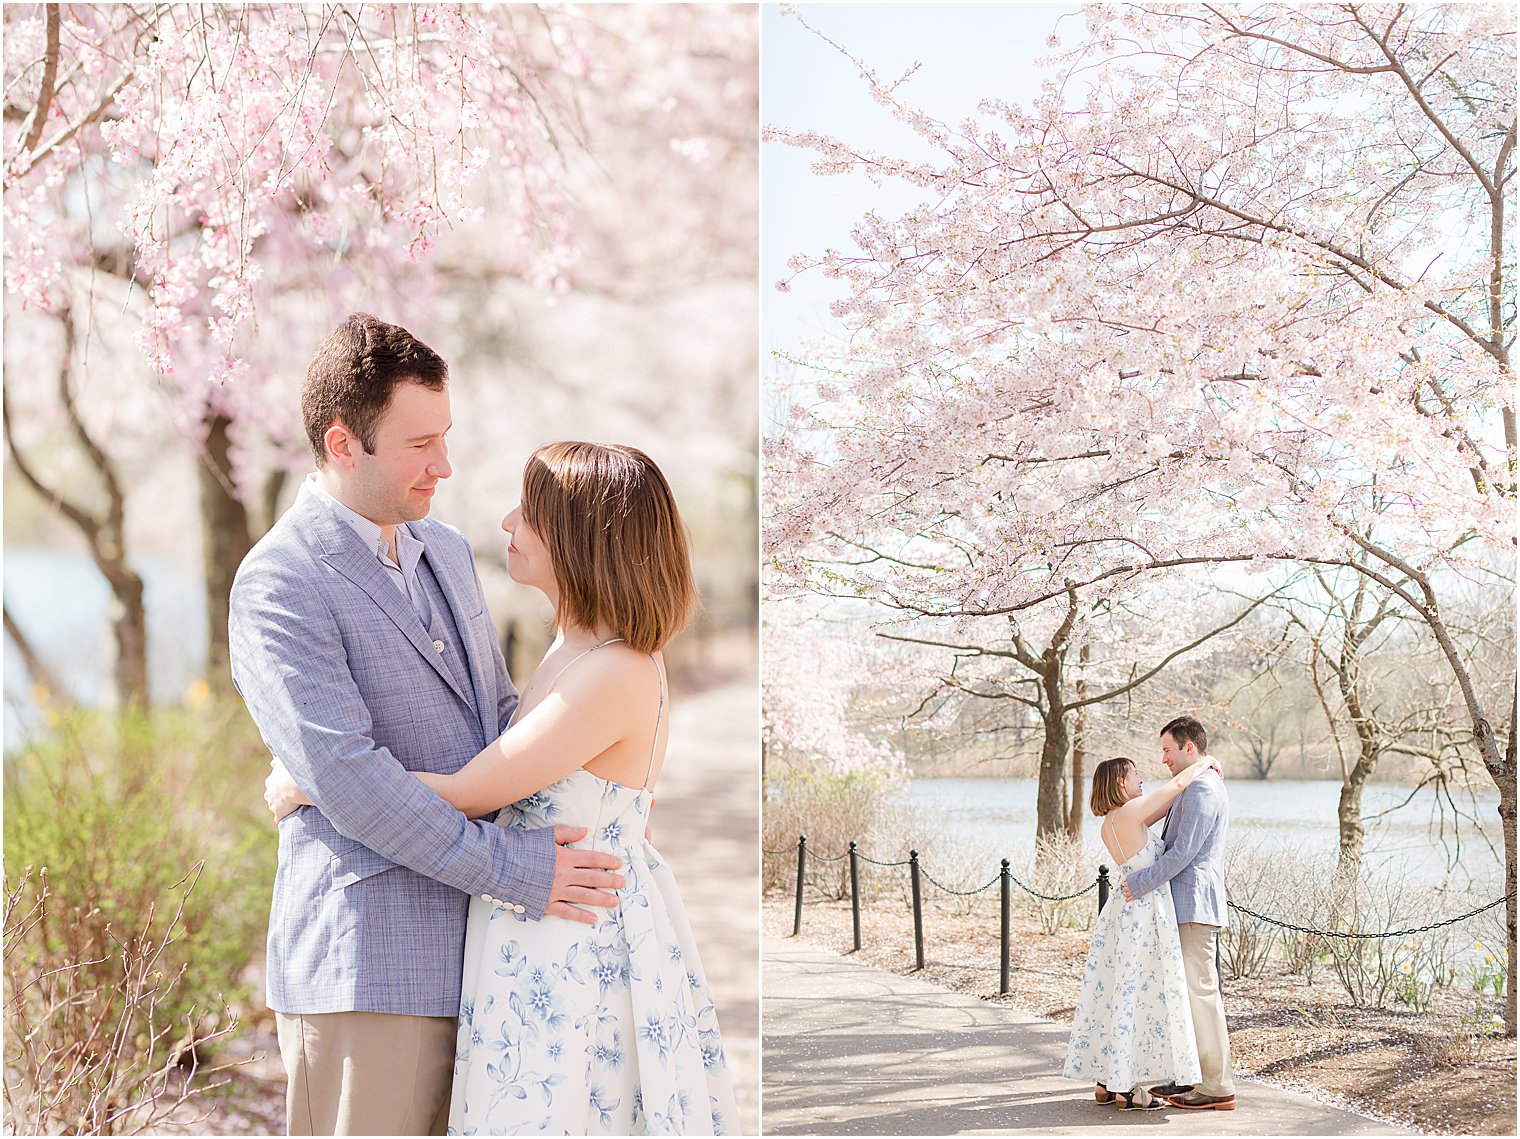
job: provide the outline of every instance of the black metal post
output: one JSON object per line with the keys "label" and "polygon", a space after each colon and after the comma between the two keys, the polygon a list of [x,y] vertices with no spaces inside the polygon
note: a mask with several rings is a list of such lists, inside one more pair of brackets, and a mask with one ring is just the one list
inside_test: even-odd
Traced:
{"label": "black metal post", "polygon": [[920,871],[918,852],[913,849],[910,853],[910,864],[914,920],[915,928],[916,968],[922,970],[925,966]]}
{"label": "black metal post", "polygon": [[1011,938],[1011,877],[1009,860],[1005,858],[1001,863],[1000,879],[1001,883],[1001,964],[1000,995],[1007,995],[1010,990]]}
{"label": "black metal post", "polygon": [[1109,871],[1106,865],[1100,864],[1097,881],[1098,891],[1098,911],[1100,915],[1107,902],[1110,892]]}
{"label": "black metal post", "polygon": [[799,935],[802,922],[804,881],[806,854],[806,835],[799,836],[795,904],[795,912],[793,936]]}
{"label": "black metal post", "polygon": [[859,876],[857,841],[851,840],[849,844],[849,865],[851,889],[853,927],[853,951],[861,950],[861,926]]}

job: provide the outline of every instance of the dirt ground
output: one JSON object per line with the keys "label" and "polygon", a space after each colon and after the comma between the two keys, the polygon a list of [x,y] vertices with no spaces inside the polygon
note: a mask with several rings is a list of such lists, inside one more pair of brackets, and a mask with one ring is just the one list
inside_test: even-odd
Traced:
{"label": "dirt ground", "polygon": [[[1260,978],[1225,979],[1224,990],[1235,1070],[1245,1075],[1427,1134],[1516,1135],[1516,1045],[1491,1018],[1503,1008],[1497,998],[1450,1000],[1423,1013],[1352,1008],[1327,967],[1309,985],[1274,961]],[[862,949],[851,957],[860,962],[1017,1007],[1057,1021],[1070,1023],[1088,950],[1086,931],[1063,929],[1049,935],[1015,919],[1009,995],[999,996],[1000,928],[995,906],[971,910],[925,899],[925,970],[916,973],[911,910],[899,905],[883,905],[862,911]],[[853,948],[850,902],[809,900],[804,908],[802,940],[844,954]],[[762,923],[767,935],[787,936],[793,930],[794,898],[778,894],[764,899]]]}

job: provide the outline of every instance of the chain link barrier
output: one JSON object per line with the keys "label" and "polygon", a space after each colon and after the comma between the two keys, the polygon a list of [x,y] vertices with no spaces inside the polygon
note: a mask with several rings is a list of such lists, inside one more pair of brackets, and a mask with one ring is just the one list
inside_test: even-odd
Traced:
{"label": "chain link barrier", "polygon": [[1319,930],[1267,917],[1232,901],[1226,901],[1229,907],[1266,924],[1318,937],[1374,940],[1407,937],[1456,924],[1483,913],[1509,901],[1515,894],[1511,892],[1467,913],[1412,929],[1377,933],[1334,931]]}
{"label": "chain link barrier", "polygon": [[[942,891],[953,896],[965,897],[983,893],[999,883],[1001,872],[982,886],[967,890],[961,890],[950,887],[938,881],[924,868],[920,859],[920,872],[923,878]],[[1010,880],[1023,891],[1044,901],[1055,902],[1071,901],[1089,894],[1099,886],[1096,880],[1077,892],[1062,896],[1055,896],[1042,893],[1024,884],[1016,876],[1009,874]],[[879,867],[890,868],[911,865],[912,860],[892,861],[875,860],[857,849],[856,855],[859,860]],[[833,856],[825,856],[808,846],[808,859],[826,862],[836,862],[848,857],[849,851]],[[790,847],[777,850],[761,849],[767,855],[795,855],[797,847]]]}
{"label": "chain link barrier", "polygon": [[[1266,916],[1233,901],[1226,901],[1229,908],[1266,924],[1313,936],[1371,940],[1407,937],[1460,923],[1505,903],[1514,895],[1514,891],[1461,915],[1411,929],[1373,933],[1321,930]],[[1070,901],[1082,897],[1098,888],[1097,879],[1077,892],[1062,896],[1049,895],[1033,889],[1010,873],[1012,883],[1028,894],[1044,901],[1056,903]],[[957,890],[938,881],[924,869],[920,860],[920,873],[929,883],[945,893],[959,897],[968,897],[983,893],[999,883],[1001,872],[982,886],[966,890]],[[909,866],[913,860],[893,861],[878,861],[857,850],[856,855],[860,860],[875,866],[887,868]],[[808,858],[826,862],[836,862],[848,857],[849,851],[833,856],[825,856],[808,847]],[[766,855],[789,855],[797,852],[795,847],[776,850],[762,849]]]}
{"label": "chain link barrier", "polygon": [[920,873],[922,877],[945,893],[960,897],[974,896],[983,892],[1000,882],[1001,874],[996,875],[983,886],[968,890],[958,890],[944,885],[936,880],[920,864]]}
{"label": "chain link barrier", "polygon": [[1043,900],[1053,902],[1060,902],[1072,900],[1083,896],[1097,889],[1098,884],[1096,880],[1075,893],[1063,896],[1053,896],[1040,893],[1025,885],[1016,878],[1010,874],[1010,878],[1014,884],[1027,893]]}
{"label": "chain link barrier", "polygon": [[[951,896],[965,898],[981,894],[996,886],[1001,886],[1001,937],[1000,996],[1011,992],[1011,887],[1016,886],[1025,893],[1049,903],[1071,902],[1096,890],[1099,912],[1107,905],[1113,886],[1108,865],[1102,863],[1094,880],[1082,889],[1067,895],[1049,895],[1028,887],[1009,871],[1009,859],[1003,859],[997,875],[979,887],[962,890],[948,886],[928,874],[916,850],[907,861],[883,861],[863,854],[854,840],[845,852],[830,857],[811,850],[812,858],[828,864],[850,858],[851,902],[855,951],[861,949],[862,935],[858,865],[861,861],[883,868],[910,867],[916,968],[922,970],[926,965],[925,932],[920,883],[925,879],[934,887]],[[1231,909],[1265,924],[1317,937],[1370,940],[1407,937],[1458,924],[1498,907],[1516,896],[1514,891],[1463,914],[1410,929],[1375,933],[1322,930],[1269,917],[1233,901],[1226,902]],[[831,896],[815,880],[804,876],[808,851],[805,838],[800,836],[796,849],[763,850],[773,856],[796,854],[797,866],[793,936],[801,934],[805,889],[809,887],[826,897]]]}

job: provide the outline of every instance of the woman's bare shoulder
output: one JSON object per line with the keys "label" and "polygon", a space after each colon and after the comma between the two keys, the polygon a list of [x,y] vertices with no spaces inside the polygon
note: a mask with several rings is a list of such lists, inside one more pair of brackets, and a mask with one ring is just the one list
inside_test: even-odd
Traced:
{"label": "woman's bare shoulder", "polygon": [[657,671],[651,655],[631,649],[621,641],[604,645],[567,668],[555,685],[567,699],[615,699],[625,695],[642,701],[646,689],[654,691],[660,683],[661,672]]}
{"label": "woman's bare shoulder", "polygon": [[1141,798],[1136,798],[1128,801],[1114,809],[1108,816],[1115,824],[1132,824],[1142,828],[1146,827],[1145,818],[1146,811]]}

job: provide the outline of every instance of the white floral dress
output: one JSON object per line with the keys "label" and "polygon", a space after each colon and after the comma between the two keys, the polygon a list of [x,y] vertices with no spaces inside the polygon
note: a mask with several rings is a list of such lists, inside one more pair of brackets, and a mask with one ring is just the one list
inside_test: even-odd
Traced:
{"label": "white floral dress", "polygon": [[[1121,888],[1111,896],[1095,924],[1076,1008],[1063,1075],[1066,1079],[1103,1084],[1115,1092],[1157,1082],[1197,1083],[1201,1078],[1174,908],[1168,884],[1132,902],[1125,902]],[[1155,862],[1165,849],[1159,836],[1151,834],[1143,848],[1119,867],[1118,878]]]}
{"label": "white floral dress", "polygon": [[594,927],[551,916],[535,922],[476,897],[472,902],[467,931],[459,1032],[448,1133],[461,1135],[574,1134],[722,1135],[739,1125],[713,1002],[670,867],[645,838],[651,796],[647,783],[638,789],[606,780],[582,769],[500,812],[498,825],[536,828],[564,824],[587,826],[591,831],[577,846],[611,852],[623,860],[626,883],[614,908],[598,910]]}

